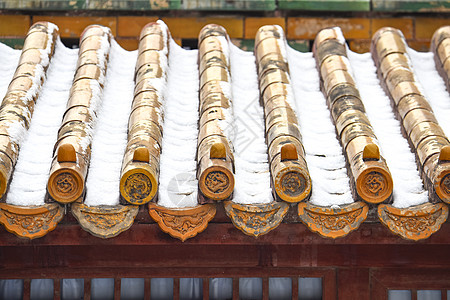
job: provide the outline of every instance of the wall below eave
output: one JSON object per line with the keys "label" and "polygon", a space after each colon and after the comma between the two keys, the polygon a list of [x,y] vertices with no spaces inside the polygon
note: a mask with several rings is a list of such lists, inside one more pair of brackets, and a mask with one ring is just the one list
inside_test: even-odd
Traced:
{"label": "wall below eave", "polygon": [[450,24],[449,13],[404,13],[400,14],[390,13],[366,12],[342,13],[338,12],[272,11],[231,11],[212,12],[198,11],[149,11],[145,12],[148,16],[142,16],[142,12],[106,11],[62,11],[52,12],[32,10],[22,11],[0,10],[0,42],[19,49],[22,45],[25,35],[30,25],[37,21],[50,21],[59,26],[62,40],[68,39],[75,44],[84,28],[91,24],[101,24],[110,28],[120,45],[128,50],[137,49],[139,33],[145,24],[155,21],[160,18],[166,22],[174,38],[178,43],[186,46],[195,45],[195,40],[203,26],[210,23],[217,23],[224,26],[235,43],[245,50],[253,50],[255,33],[259,27],[269,24],[277,24],[283,27],[291,46],[300,51],[309,51],[317,32],[326,27],[335,26],[341,27],[352,51],[365,52],[369,51],[371,37],[377,29],[386,26],[396,27],[402,31],[411,47],[420,51],[428,51],[431,37],[435,30],[442,26]]}

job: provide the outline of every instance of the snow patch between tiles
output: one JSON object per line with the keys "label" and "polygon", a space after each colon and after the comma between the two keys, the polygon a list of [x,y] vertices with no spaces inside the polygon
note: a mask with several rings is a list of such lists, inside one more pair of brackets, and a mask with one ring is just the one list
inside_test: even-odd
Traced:
{"label": "snow patch between tiles", "polygon": [[128,120],[131,109],[135,84],[134,81],[134,69],[137,58],[137,51],[127,51],[120,47],[116,41],[112,38],[110,52],[102,98],[94,130],[92,144],[91,161],[86,182],[86,195],[84,204],[91,206],[108,205],[110,206],[119,204],[120,192],[120,179],[122,162],[127,142],[127,136]]}
{"label": "snow patch between tiles", "polygon": [[164,108],[164,117],[162,151],[160,161],[160,173],[158,195],[158,204],[168,208],[177,208],[194,207],[198,205],[197,198],[198,182],[196,176],[196,159],[199,111],[199,77],[197,60],[199,55],[197,50],[184,50],[170,38],[169,67],[163,104]]}
{"label": "snow patch between tiles", "polygon": [[410,48],[407,48],[408,55],[410,56],[410,60],[414,70],[415,76],[420,83],[422,89],[421,89],[433,110],[435,116],[447,137],[450,137],[450,95],[446,88],[444,81],[437,71],[434,59],[434,56],[432,52],[418,52]]}
{"label": "snow patch between tiles", "polygon": [[21,51],[12,48],[0,42],[0,99],[3,99],[7,91],[8,86],[11,81],[14,74],[17,66],[19,62]]}
{"label": "snow patch between tiles", "polygon": [[291,80],[294,92],[300,129],[302,136],[306,155],[305,156],[312,182],[312,192],[309,202],[315,205],[322,206],[331,206],[348,204],[354,202],[352,195],[344,157],[340,144],[336,136],[335,129],[324,95],[320,90],[320,77],[316,67],[316,62],[311,52],[307,53],[300,52],[288,47],[287,50],[287,56],[289,64]]}
{"label": "snow patch between tiles", "polygon": [[50,65],[47,71],[47,78],[43,85],[38,99],[37,100],[34,112],[29,129],[21,145],[19,156],[10,185],[6,200],[8,204],[24,206],[30,206],[43,205],[46,193],[46,189],[48,178],[53,156],[53,148],[57,137],[57,133],[61,123],[61,119],[65,109],[75,70],[78,57],[78,50],[66,48],[58,38],[56,43],[55,52]]}
{"label": "snow patch between tiles", "polygon": [[[392,110],[389,97],[385,93],[376,74],[376,67],[371,57],[371,53],[359,54],[351,51],[347,49],[348,57],[354,72],[353,76],[360,92],[366,111],[368,117],[380,144],[380,151],[385,160],[392,175],[394,187],[393,192],[393,206],[400,208],[404,208],[428,202],[428,194],[423,185],[415,160],[415,156],[411,151],[407,141],[403,136],[401,132],[401,123],[396,119]],[[419,68],[415,71],[421,73]]]}
{"label": "snow patch between tiles", "polygon": [[247,52],[240,49],[230,43],[230,54],[233,102],[234,124],[233,128],[234,133],[232,142],[234,146],[235,170],[235,185],[233,202],[244,204],[255,204],[268,203],[274,200],[270,184],[270,175],[267,151],[267,146],[265,139],[264,112],[259,102],[259,93],[257,72],[256,68],[255,57],[252,52]]}

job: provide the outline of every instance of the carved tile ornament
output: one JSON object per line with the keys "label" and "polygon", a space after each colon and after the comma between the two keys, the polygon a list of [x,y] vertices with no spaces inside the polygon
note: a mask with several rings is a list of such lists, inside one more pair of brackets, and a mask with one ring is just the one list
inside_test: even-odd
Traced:
{"label": "carved tile ornament", "polygon": [[402,209],[396,208],[390,205],[378,205],[378,216],[382,223],[386,226],[394,233],[406,239],[417,241],[417,240],[426,239],[439,230],[442,224],[447,220],[448,214],[448,208],[446,204],[442,203],[433,204],[429,203],[419,205]]}
{"label": "carved tile ornament", "polygon": [[162,231],[166,232],[173,237],[179,239],[184,242],[187,239],[195,236],[206,229],[209,223],[214,217],[216,213],[216,209],[215,204],[208,204],[202,205],[192,208],[185,208],[171,209],[160,206],[154,203],[149,203],[148,206],[150,215],[158,224]]}
{"label": "carved tile ornament", "polygon": [[124,185],[125,194],[130,195],[130,198],[134,200],[135,204],[140,205],[146,203],[142,200],[147,198],[151,194],[153,185],[149,177],[141,173],[134,173],[127,178]]}
{"label": "carved tile ornament", "polygon": [[100,206],[92,207],[79,203],[73,203],[71,207],[73,215],[74,215],[83,229],[95,236],[102,238],[109,238],[114,237],[125,231],[131,227],[138,212],[139,208],[138,206],[129,205],[105,206]]}
{"label": "carved tile ornament", "polygon": [[225,201],[224,206],[227,214],[231,219],[234,225],[245,234],[256,237],[263,235],[276,228],[281,223],[289,208],[289,204],[282,202],[276,202],[274,201],[268,204],[241,205],[230,201]]}
{"label": "carved tile ornament", "polygon": [[213,193],[222,193],[228,188],[230,184],[230,180],[228,178],[225,173],[217,171],[215,172],[211,172],[206,176],[205,183],[206,187]]}
{"label": "carved tile ornament", "polygon": [[64,212],[64,208],[58,204],[46,204],[41,206],[27,207],[17,206],[4,203],[0,203],[0,223],[10,232],[20,237],[31,239],[42,237],[51,231],[55,229],[60,220],[63,218]]}
{"label": "carved tile ornament", "polygon": [[309,203],[298,203],[298,214],[302,221],[310,230],[319,234],[324,237],[331,238],[337,238],[342,237],[359,228],[360,224],[367,218],[368,210],[369,209],[368,205],[362,202],[357,202],[347,205],[343,205],[338,208],[323,207],[314,205]]}

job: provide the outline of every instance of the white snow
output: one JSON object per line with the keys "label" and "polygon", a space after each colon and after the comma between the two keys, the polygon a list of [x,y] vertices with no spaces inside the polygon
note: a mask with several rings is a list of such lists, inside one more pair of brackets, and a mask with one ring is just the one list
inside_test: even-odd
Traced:
{"label": "white snow", "polygon": [[106,83],[104,87],[100,108],[97,112],[98,117],[94,128],[91,157],[91,163],[89,167],[86,183],[86,191],[85,204],[89,206],[110,205],[119,205],[120,190],[119,186],[122,161],[126,146],[127,140],[127,131],[128,119],[131,109],[131,104],[133,99],[134,85],[134,68],[137,57],[137,51],[130,52],[122,49],[114,39],[112,39],[106,74]]}
{"label": "white snow", "polygon": [[[8,127],[4,126],[6,127],[7,134],[9,135],[11,142],[17,145],[21,145],[22,141],[23,141],[27,134],[27,130],[25,126],[25,123],[16,121],[17,122],[12,122],[7,124]],[[30,114],[29,109],[25,109],[29,116]]]}
{"label": "white snow", "polygon": [[345,165],[345,161],[339,141],[337,139],[333,122],[323,94],[320,90],[320,79],[312,53],[302,53],[288,47],[288,60],[291,74],[291,81],[293,86],[300,129],[302,134],[304,147],[306,153],[305,158],[307,162],[312,182],[312,191],[310,203],[321,206],[327,206],[348,204],[354,202],[350,188],[349,179]]}
{"label": "white snow", "polygon": [[255,61],[255,57],[252,52],[243,51],[231,44],[231,53],[230,57],[231,65],[234,123],[233,128],[235,132],[233,143],[235,152],[234,154],[235,162],[235,185],[233,201],[237,203],[246,204],[270,203],[273,199],[270,184],[270,175],[267,151],[267,146],[265,140],[264,113],[259,101],[259,93],[257,73]]}
{"label": "white snow", "polygon": [[432,108],[435,116],[447,137],[450,137],[450,95],[446,88],[444,81],[437,71],[432,52],[418,52],[410,48],[406,48],[416,77],[421,87],[421,90]]}
{"label": "white snow", "polygon": [[100,48],[96,50],[97,56],[99,63],[100,68],[101,68],[103,72],[106,65],[106,60],[110,51],[111,45],[110,41],[110,37],[112,34],[110,29],[102,26],[101,28],[105,34],[101,36],[101,41]]}
{"label": "white snow", "polygon": [[15,72],[16,68],[18,64],[21,53],[21,51],[13,49],[6,45],[0,43],[0,99],[3,99],[6,93],[9,84]]}
{"label": "white snow", "polygon": [[339,27],[333,27],[332,29],[334,30],[337,35],[337,39],[339,42],[340,43],[344,45],[346,42],[346,41],[342,32],[341,28]]}
{"label": "white snow", "polygon": [[276,39],[276,41],[279,47],[281,55],[285,58],[287,58],[287,47],[286,38],[284,32],[284,31],[281,26],[277,25],[273,26],[275,27],[280,35],[280,37]]}
{"label": "white snow", "polygon": [[54,32],[59,30],[59,29],[55,24],[48,22],[47,25],[47,33],[48,39],[47,44],[45,49],[40,49],[41,65],[45,67],[49,65],[50,61],[50,55],[52,47],[53,36]]}
{"label": "white snow", "polygon": [[[199,113],[198,50],[183,50],[171,39],[169,58],[165,59],[166,48],[160,54],[162,68],[168,68],[167,76],[151,82],[159,89],[164,105],[164,136],[162,147],[158,197],[158,204],[170,208],[192,207],[197,206],[196,154]],[[315,205],[335,207],[353,202],[344,158],[326,102],[319,85],[319,76],[312,53],[300,53],[280,42],[285,49],[290,67],[292,90],[289,94],[298,117],[313,187],[310,202]],[[229,55],[231,70],[231,83],[222,82],[222,88],[233,102],[233,107],[225,111],[227,121],[220,123],[233,144],[236,170],[235,181],[234,202],[245,204],[267,203],[273,201],[267,152],[264,135],[264,115],[260,104],[254,53],[242,51],[223,38],[223,47]],[[119,183],[122,160],[127,140],[127,127],[134,87],[134,69],[138,51],[128,52],[112,41],[103,95],[98,84],[93,81],[92,88],[97,92],[98,118],[93,129],[91,162],[86,183],[87,192],[85,204],[93,206],[102,205],[115,205],[119,203]],[[47,183],[57,134],[66,105],[76,65],[78,51],[66,48],[59,39],[37,102],[28,132],[24,136],[6,202],[15,205],[31,206],[44,204]],[[428,202],[428,196],[418,173],[414,157],[400,131],[400,123],[395,118],[388,98],[381,87],[370,54],[358,54],[348,51],[348,56],[353,74],[369,117],[394,180],[394,206],[401,208]],[[450,130],[450,97],[442,80],[435,69],[432,53],[420,53],[408,49],[415,72],[442,128],[448,134]],[[0,43],[0,97],[4,95],[20,58],[20,52]],[[22,129],[10,127],[15,139],[20,139]],[[100,55],[105,58],[106,47]],[[44,75],[38,72],[36,79]],[[86,146],[91,141],[88,135]]]}
{"label": "white snow", "polygon": [[217,36],[214,38],[218,39],[221,45],[221,48],[224,55],[227,59],[227,62],[229,65],[230,61],[230,51],[229,42],[227,38],[223,36]]}
{"label": "white snow", "polygon": [[[89,111],[92,116],[95,116],[96,113],[100,107],[102,103],[102,86],[101,88],[100,82],[94,79],[89,79],[90,86],[92,97],[90,101]],[[86,146],[86,148],[89,144],[89,140]]]}
{"label": "white snow", "polygon": [[196,178],[196,156],[198,129],[197,125],[199,116],[198,109],[199,97],[198,51],[194,50],[184,50],[170,38],[169,66],[164,104],[164,119],[162,151],[160,161],[160,172],[158,196],[158,204],[165,207],[171,208],[194,207],[198,205],[197,196],[198,182]]}
{"label": "white snow", "polygon": [[[31,88],[27,91],[26,95],[21,99],[26,101],[27,104],[29,101],[33,101],[33,98],[35,98],[41,88],[41,84],[45,79],[45,73],[44,68],[46,68],[47,67],[49,62],[48,57],[46,61],[41,61],[41,64],[36,64],[34,70],[34,76],[30,79],[32,79],[32,84]],[[47,64],[42,64],[45,62]]]}
{"label": "white snow", "polygon": [[61,123],[61,118],[65,110],[74,73],[78,56],[78,51],[66,48],[58,38],[56,45],[55,52],[50,65],[47,71],[47,79],[43,85],[41,92],[36,104],[32,120],[26,137],[21,145],[19,156],[12,179],[6,201],[10,204],[26,206],[43,205],[46,193],[46,187],[53,155],[53,148],[56,141],[57,133]]}
{"label": "white snow", "polygon": [[406,139],[401,134],[400,123],[395,117],[390,104],[390,100],[383,90],[378,79],[376,72],[376,68],[372,59],[370,53],[358,54],[347,49],[348,57],[353,68],[354,74],[353,74],[359,90],[369,119],[380,144],[380,151],[385,160],[392,175],[394,187],[393,194],[393,206],[403,208],[424,203],[428,201],[428,193],[423,187],[422,181],[416,166],[415,157],[410,149]]}

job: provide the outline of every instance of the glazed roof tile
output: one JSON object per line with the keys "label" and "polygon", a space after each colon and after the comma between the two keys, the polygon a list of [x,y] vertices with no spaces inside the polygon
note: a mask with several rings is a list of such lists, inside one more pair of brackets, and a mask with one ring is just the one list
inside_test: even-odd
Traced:
{"label": "glazed roof tile", "polygon": [[[357,54],[349,50],[339,28],[324,29],[317,35],[312,53],[301,53],[289,47],[280,26],[262,26],[255,37],[255,53],[242,51],[231,43],[225,28],[214,24],[205,26],[199,34],[199,50],[184,50],[171,39],[169,27],[159,21],[143,27],[138,51],[126,51],[117,44],[108,28],[96,25],[90,26],[81,35],[80,50],[66,48],[59,39],[55,25],[43,21],[30,27],[22,52],[1,45],[0,94],[4,97],[0,112],[0,174],[0,185],[4,200],[0,205],[0,221],[6,229],[21,237],[34,238],[43,236],[56,227],[69,207],[82,227],[94,235],[104,238],[114,237],[132,226],[140,207],[145,207],[164,232],[184,241],[204,231],[222,204],[235,226],[248,235],[258,236],[276,228],[289,210],[296,210],[299,219],[314,232],[329,238],[341,237],[358,228],[372,210],[392,232],[408,239],[420,240],[436,232],[447,218],[450,195],[450,145],[446,134],[450,129],[446,116],[450,107],[450,97],[444,86],[448,85],[449,27],[436,31],[430,53],[418,53],[408,47],[400,31],[392,28],[379,29],[372,41],[372,53]],[[39,220],[32,229],[19,221],[24,218]],[[412,218],[423,225],[420,230],[407,224]]]}

